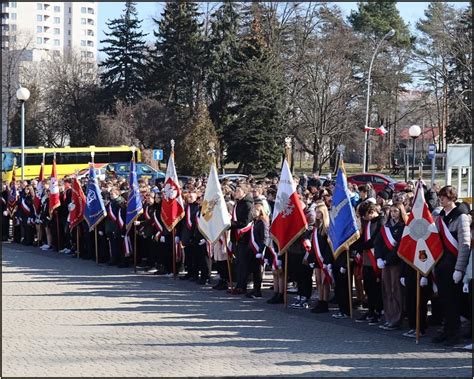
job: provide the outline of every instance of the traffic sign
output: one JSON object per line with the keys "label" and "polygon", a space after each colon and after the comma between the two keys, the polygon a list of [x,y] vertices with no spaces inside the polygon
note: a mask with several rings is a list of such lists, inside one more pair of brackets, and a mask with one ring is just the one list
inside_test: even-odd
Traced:
{"label": "traffic sign", "polygon": [[430,144],[428,148],[428,158],[430,159],[434,159],[436,155],[436,144]]}
{"label": "traffic sign", "polygon": [[155,160],[159,161],[163,160],[163,150],[161,149],[154,149],[153,152],[153,160]]}

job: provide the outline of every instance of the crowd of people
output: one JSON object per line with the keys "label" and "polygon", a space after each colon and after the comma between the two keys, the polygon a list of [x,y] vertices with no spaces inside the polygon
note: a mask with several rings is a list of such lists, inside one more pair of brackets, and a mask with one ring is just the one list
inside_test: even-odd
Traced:
{"label": "crowd of people", "polygon": [[[370,184],[358,186],[349,184],[350,199],[357,218],[361,237],[335,259],[328,240],[328,232],[335,181],[330,178],[323,180],[314,175],[294,178],[308,225],[307,229],[287,250],[287,261],[276,249],[269,232],[278,186],[278,178],[255,179],[251,176],[237,181],[223,180],[221,186],[232,222],[231,229],[212,245],[207,242],[197,226],[200,205],[206,189],[206,177],[192,178],[180,184],[185,205],[184,216],[171,233],[162,225],[161,210],[163,183],[150,184],[140,179],[139,188],[144,210],[127,234],[124,223],[130,184],[123,178],[108,179],[99,183],[107,215],[97,226],[97,254],[94,232],[90,231],[85,221],[70,230],[70,217],[73,178],[67,177],[59,181],[60,205],[51,215],[49,211],[49,181],[45,181],[38,195],[38,180],[16,182],[17,198],[12,199],[10,186],[4,183],[2,195],[2,240],[36,246],[43,250],[56,250],[61,253],[120,267],[131,267],[134,263],[149,274],[171,276],[179,272],[180,278],[249,298],[262,299],[262,277],[271,270],[273,278],[272,296],[265,300],[272,305],[284,303],[285,288],[297,294],[288,307],[292,309],[306,309],[313,313],[328,313],[332,303],[339,309],[331,316],[340,320],[349,317],[351,307],[361,310],[354,321],[392,331],[404,328],[406,319],[409,327],[402,336],[415,338],[417,272],[397,255],[397,250],[414,201],[415,183],[410,180],[403,191],[397,192],[390,186],[376,193]],[[444,253],[429,276],[420,278],[421,294],[420,336],[424,336],[428,327],[438,328],[432,342],[455,345],[467,339],[472,341],[472,330],[466,335],[461,334],[461,320],[472,320],[472,212],[468,203],[458,201],[456,189],[451,186],[440,187],[435,184],[429,188],[423,185],[426,202],[432,215],[443,220],[455,242],[455,252],[443,241]],[[349,273],[354,295],[350,304],[348,276]],[[81,185],[86,193],[87,178],[82,178]],[[288,275],[285,283],[285,261]]]}

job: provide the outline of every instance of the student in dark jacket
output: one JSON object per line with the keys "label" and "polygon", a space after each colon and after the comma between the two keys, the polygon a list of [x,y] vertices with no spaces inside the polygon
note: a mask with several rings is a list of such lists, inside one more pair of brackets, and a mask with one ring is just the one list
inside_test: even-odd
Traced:
{"label": "student in dark jacket", "polygon": [[374,248],[378,268],[382,270],[382,295],[385,323],[379,327],[386,330],[393,330],[397,329],[401,326],[402,318],[402,296],[400,280],[401,264],[401,259],[397,256],[398,247],[402,237],[404,227],[407,220],[407,216],[403,204],[398,203],[391,206],[386,224],[382,227],[380,232],[376,238]]}

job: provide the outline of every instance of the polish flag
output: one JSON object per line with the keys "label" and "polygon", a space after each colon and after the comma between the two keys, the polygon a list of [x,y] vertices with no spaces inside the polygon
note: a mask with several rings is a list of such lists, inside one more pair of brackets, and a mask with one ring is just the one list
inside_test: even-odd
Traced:
{"label": "polish flag", "polygon": [[380,127],[376,129],[376,133],[377,135],[382,136],[388,133],[388,131],[382,124]]}
{"label": "polish flag", "polygon": [[184,209],[185,209],[182,197],[174,162],[174,154],[172,151],[168,162],[166,175],[163,189],[162,190],[162,199],[161,218],[166,228],[170,231],[174,228],[179,221],[184,217],[185,213]]}
{"label": "polish flag", "polygon": [[283,163],[277,194],[270,231],[272,237],[277,245],[280,252],[285,253],[287,249],[307,228],[307,222],[304,214],[303,209],[296,191],[296,185],[293,180],[286,158]]}
{"label": "polish flag", "polygon": [[443,253],[442,243],[432,215],[424,199],[424,193],[421,181],[418,181],[413,207],[404,230],[398,251],[399,257],[426,277],[430,272]]}
{"label": "polish flag", "polygon": [[78,179],[73,177],[72,192],[71,203],[69,207],[70,225],[71,230],[82,222],[84,218],[84,214],[86,203],[86,198]]}
{"label": "polish flag", "polygon": [[49,206],[49,212],[51,216],[53,212],[53,211],[60,206],[60,199],[58,182],[56,170],[56,161],[57,160],[53,159],[52,171],[50,181],[50,185]]}

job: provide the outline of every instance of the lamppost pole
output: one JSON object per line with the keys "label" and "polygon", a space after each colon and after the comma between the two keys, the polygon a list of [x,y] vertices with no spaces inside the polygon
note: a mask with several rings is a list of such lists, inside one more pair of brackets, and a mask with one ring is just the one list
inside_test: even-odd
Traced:
{"label": "lamppost pole", "polygon": [[24,174],[25,158],[24,154],[25,136],[25,102],[29,99],[30,95],[29,90],[21,86],[16,93],[17,98],[21,104],[21,180],[24,181]]}
{"label": "lamppost pole", "polygon": [[380,47],[383,41],[395,35],[395,31],[396,30],[392,29],[385,34],[376,47],[371,59],[369,67],[367,85],[367,98],[366,107],[365,124],[364,133],[365,131],[364,139],[364,143],[363,166],[363,170],[364,174],[368,169],[368,151],[369,131],[368,126],[369,128],[369,112],[370,96],[371,74],[373,63]]}
{"label": "lamppost pole", "polygon": [[412,139],[413,143],[412,148],[413,149],[412,154],[412,162],[411,179],[414,180],[414,176],[416,160],[416,139],[420,136],[421,132],[421,128],[417,125],[412,125],[409,129],[409,134]]}

